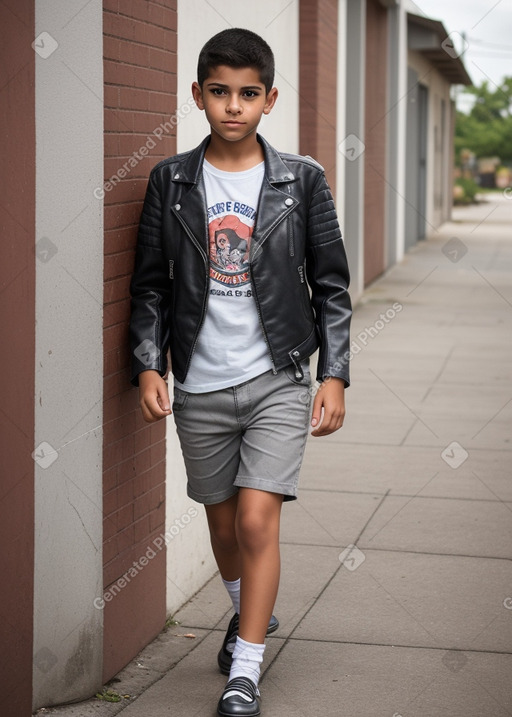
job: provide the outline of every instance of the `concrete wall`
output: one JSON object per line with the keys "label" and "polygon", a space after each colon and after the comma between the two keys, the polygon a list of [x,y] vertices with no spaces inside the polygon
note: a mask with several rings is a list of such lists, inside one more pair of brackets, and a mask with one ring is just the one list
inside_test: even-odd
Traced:
{"label": "concrete wall", "polygon": [[389,33],[388,56],[388,101],[387,172],[388,185],[387,198],[387,267],[392,266],[403,258],[405,249],[405,203],[404,199],[406,191],[406,143],[404,139],[406,132],[407,106],[407,23],[405,7],[401,4],[390,9],[388,16]]}
{"label": "concrete wall", "polygon": [[[194,148],[210,131],[203,113],[193,107],[190,112],[191,86],[196,79],[197,60],[200,49],[212,35],[228,27],[247,27],[260,34],[271,46],[275,54],[276,66],[275,84],[279,91],[278,101],[271,114],[262,120],[260,131],[270,142],[283,151],[298,152],[299,136],[298,87],[298,4],[285,1],[262,0],[257,6],[251,6],[250,23],[247,14],[247,5],[233,0],[226,0],[221,7],[201,0],[193,3],[180,0],[178,6],[178,108],[186,108],[177,126],[177,147],[179,152]],[[167,469],[166,528],[172,537],[167,545],[167,611],[172,613],[192,596],[217,569],[209,543],[209,536],[203,508],[186,497],[186,475],[172,417],[167,422]]]}
{"label": "concrete wall", "polygon": [[[453,109],[450,98],[451,85],[440,74],[420,53],[409,50],[408,55],[408,65],[418,73],[418,82],[428,87],[428,119],[427,142],[427,182],[426,223],[427,235],[449,218],[450,214],[452,192],[451,187],[451,169],[446,160],[450,156],[452,143],[451,130],[451,122]],[[445,106],[445,129],[443,132],[442,100]]]}
{"label": "concrete wall", "polygon": [[366,285],[379,276],[387,267],[386,205],[388,194],[386,179],[388,103],[388,10],[382,6],[378,0],[367,0],[366,25],[366,71],[365,94],[365,150],[364,154],[365,166],[364,211],[364,281]]}
{"label": "concrete wall", "polygon": [[[229,27],[240,27],[250,29],[259,34],[271,45],[275,56],[276,66],[275,84],[280,92],[277,103],[271,114],[262,119],[260,131],[270,142],[283,151],[297,152],[299,144],[299,74],[298,70],[299,12],[299,3],[286,0],[261,0],[257,3],[251,3],[249,13],[247,3],[236,0],[225,0],[221,3],[211,3],[201,0],[194,2],[178,0],[178,106],[187,102],[191,95],[190,88],[196,77],[197,60],[200,49],[213,34]],[[203,113],[195,110],[186,121],[178,126],[178,150],[183,151],[194,146],[210,132]]]}
{"label": "concrete wall", "polygon": [[36,274],[35,483],[34,660],[34,707],[88,697],[101,685],[102,651],[102,614],[93,607],[93,599],[102,592],[102,376],[103,239],[102,204],[92,197],[94,188],[103,182],[103,90],[102,1],[93,0],[85,5],[79,0],[56,3],[36,0],[35,36],[45,33],[39,41],[40,53],[36,59]]}

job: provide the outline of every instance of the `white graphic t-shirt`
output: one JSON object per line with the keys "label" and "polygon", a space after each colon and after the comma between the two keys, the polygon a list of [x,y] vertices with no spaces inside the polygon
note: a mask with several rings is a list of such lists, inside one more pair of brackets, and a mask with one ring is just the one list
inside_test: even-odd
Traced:
{"label": "white graphic t-shirt", "polygon": [[175,385],[191,393],[200,393],[218,390],[242,383],[259,375],[272,368],[269,352],[263,334],[251,288],[249,258],[251,239],[256,216],[256,210],[264,173],[264,162],[243,172],[227,172],[217,169],[204,159],[203,172],[208,208],[210,265],[210,280],[207,312],[202,326],[186,380],[183,384],[175,380]]}

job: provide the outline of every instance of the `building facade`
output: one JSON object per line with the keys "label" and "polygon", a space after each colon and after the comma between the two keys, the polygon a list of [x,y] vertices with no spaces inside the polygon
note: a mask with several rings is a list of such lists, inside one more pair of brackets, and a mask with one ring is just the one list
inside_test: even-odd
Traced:
{"label": "building facade", "polygon": [[150,426],[141,420],[137,392],[128,381],[129,284],[139,217],[149,170],[160,159],[198,144],[209,130],[203,115],[194,106],[190,90],[200,46],[215,32],[231,26],[248,26],[266,38],[275,51],[279,100],[260,131],[279,149],[313,156],[324,166],[334,194],[351,266],[353,298],[450,216],[453,126],[450,86],[470,80],[441,23],[428,18],[409,0],[262,0],[250,9],[234,0],[187,2],[183,0],[69,0],[54,3],[7,0],[1,7],[4,34],[1,91],[4,148],[0,286],[4,351],[0,353],[5,398],[0,411],[3,552],[2,633],[4,680],[0,711],[6,717],[20,717],[39,707],[84,699],[95,693],[161,631],[167,618],[211,577],[215,570],[203,511],[186,497],[184,469],[172,419]]}

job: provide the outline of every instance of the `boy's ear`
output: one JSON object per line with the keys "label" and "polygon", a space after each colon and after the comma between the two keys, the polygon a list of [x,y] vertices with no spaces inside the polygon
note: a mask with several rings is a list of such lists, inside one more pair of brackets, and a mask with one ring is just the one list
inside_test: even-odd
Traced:
{"label": "boy's ear", "polygon": [[278,95],[278,91],[276,87],[273,87],[267,95],[265,105],[263,111],[264,114],[269,114],[276,102]]}
{"label": "boy's ear", "polygon": [[201,110],[204,110],[203,95],[202,90],[198,82],[193,82],[192,87],[192,95],[197,107]]}

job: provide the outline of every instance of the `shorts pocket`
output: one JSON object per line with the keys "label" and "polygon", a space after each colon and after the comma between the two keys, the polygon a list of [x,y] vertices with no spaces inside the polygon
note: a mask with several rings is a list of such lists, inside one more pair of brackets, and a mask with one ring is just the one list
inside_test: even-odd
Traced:
{"label": "shorts pocket", "polygon": [[185,407],[189,398],[189,394],[178,387],[174,387],[174,394],[172,408],[172,412],[177,412],[182,411]]}

